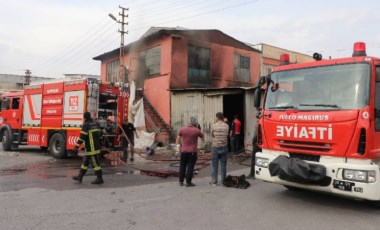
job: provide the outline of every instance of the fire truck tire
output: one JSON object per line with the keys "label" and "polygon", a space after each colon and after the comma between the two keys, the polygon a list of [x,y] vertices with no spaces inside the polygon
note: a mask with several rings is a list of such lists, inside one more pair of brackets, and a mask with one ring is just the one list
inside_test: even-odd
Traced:
{"label": "fire truck tire", "polygon": [[12,146],[12,143],[11,136],[8,130],[4,130],[3,132],[2,141],[2,146],[4,151],[10,151]]}
{"label": "fire truck tire", "polygon": [[49,147],[50,153],[54,158],[60,159],[65,158],[67,157],[66,144],[64,137],[61,133],[55,133],[55,135],[54,133],[50,139],[49,143]]}

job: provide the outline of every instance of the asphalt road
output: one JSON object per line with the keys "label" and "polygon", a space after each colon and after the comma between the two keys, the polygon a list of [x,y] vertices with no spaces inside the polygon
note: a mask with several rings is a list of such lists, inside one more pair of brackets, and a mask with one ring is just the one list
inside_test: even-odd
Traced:
{"label": "asphalt road", "polygon": [[[177,178],[160,178],[146,176],[124,168],[114,169],[106,168],[109,172],[105,177],[106,184],[99,186],[94,186],[89,183],[91,176],[86,177],[84,183],[80,185],[73,182],[70,177],[75,173],[80,160],[72,159],[57,162],[48,157],[36,160],[31,160],[19,165],[15,164],[11,168],[21,170],[0,172],[0,229],[102,229],[266,229],[368,229],[380,229],[380,211],[366,202],[356,201],[324,194],[302,191],[289,191],[281,186],[254,180],[248,189],[242,190],[220,186],[212,187],[208,185],[209,166],[193,180],[198,186],[190,188],[177,186]],[[229,165],[229,174],[238,175],[249,172],[247,168],[230,171],[241,166]],[[32,153],[24,152],[25,156],[39,154],[31,149]],[[2,170],[6,160],[2,159]]]}

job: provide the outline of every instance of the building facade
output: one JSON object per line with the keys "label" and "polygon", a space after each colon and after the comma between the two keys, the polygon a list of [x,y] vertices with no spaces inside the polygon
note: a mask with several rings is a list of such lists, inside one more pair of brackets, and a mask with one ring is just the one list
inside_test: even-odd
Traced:
{"label": "building facade", "polygon": [[252,45],[252,47],[261,51],[260,70],[261,76],[265,76],[270,74],[274,67],[279,65],[280,63],[280,55],[284,53],[285,53],[289,54],[290,62],[293,63],[300,63],[314,61],[313,57],[312,56],[293,51],[292,51],[263,43],[261,43],[256,45]]}
{"label": "building facade", "polygon": [[[240,116],[243,121],[247,119],[245,110],[253,110],[253,102],[248,109],[245,105],[246,92],[253,88],[260,75],[260,51],[253,48],[229,36],[218,30],[197,30],[158,28],[152,28],[138,40],[125,46],[125,54],[122,62],[127,68],[129,78],[135,80],[137,84],[137,88],[141,88],[145,97],[162,118],[163,121],[173,127],[174,133],[187,122],[189,116],[197,116],[203,130],[208,134],[210,125],[214,122],[216,112],[223,111],[231,119],[236,114]],[[119,82],[120,50],[116,49],[110,52],[98,56],[93,59],[101,61],[101,80]],[[209,146],[211,140],[207,140],[201,146]]]}

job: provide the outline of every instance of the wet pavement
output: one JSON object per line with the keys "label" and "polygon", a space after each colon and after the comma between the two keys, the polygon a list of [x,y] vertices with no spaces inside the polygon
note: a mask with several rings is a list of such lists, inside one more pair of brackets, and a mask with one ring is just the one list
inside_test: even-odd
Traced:
{"label": "wet pavement", "polygon": [[[95,177],[94,172],[90,169],[84,178],[82,184],[73,181],[71,177],[77,174],[81,164],[82,157],[75,157],[67,159],[55,159],[49,156],[45,156],[44,160],[39,160],[35,162],[19,164],[10,167],[4,166],[5,161],[0,168],[0,192],[15,191],[30,188],[42,188],[52,190],[69,190],[93,188],[99,187],[99,185],[93,185],[90,183]],[[105,183],[100,187],[107,188],[112,188],[132,186],[165,182],[172,181],[177,181],[178,167],[178,160],[174,157],[170,158],[164,155],[155,155],[150,160],[145,158],[145,156],[136,154],[134,163],[121,164],[117,166],[113,166],[110,161],[103,159],[101,163],[103,171]],[[198,172],[195,178],[200,177],[209,177],[210,173],[209,158],[207,154],[203,154],[198,161],[196,168]],[[234,157],[229,159],[228,166],[228,170],[234,170],[248,167],[238,163],[245,157]],[[13,161],[12,157],[17,160],[18,154],[25,156],[29,155],[44,154],[38,149],[23,149],[19,154],[16,150],[15,156],[7,157]]]}

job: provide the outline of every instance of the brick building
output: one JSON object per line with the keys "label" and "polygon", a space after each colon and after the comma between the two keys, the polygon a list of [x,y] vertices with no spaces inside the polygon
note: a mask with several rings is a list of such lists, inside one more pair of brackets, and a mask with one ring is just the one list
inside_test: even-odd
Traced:
{"label": "brick building", "polygon": [[[253,124],[249,121],[254,119],[252,97],[254,86],[260,75],[260,52],[246,44],[218,30],[192,30],[177,28],[158,28],[154,27],[149,30],[138,40],[125,46],[125,55],[122,61],[129,71],[129,77],[137,82],[137,87],[142,89],[146,104],[150,105],[160,118],[161,124],[155,124],[161,128],[173,128],[173,137],[179,128],[185,124],[189,116],[197,116],[204,132],[209,135],[210,126],[214,121],[216,112],[222,111],[231,119],[234,114],[238,114],[243,120],[248,140],[253,134]],[[120,61],[119,54],[120,50],[116,49],[93,58],[101,62],[101,79],[108,81],[118,81]],[[208,148],[211,140],[207,137],[202,146]]]}

